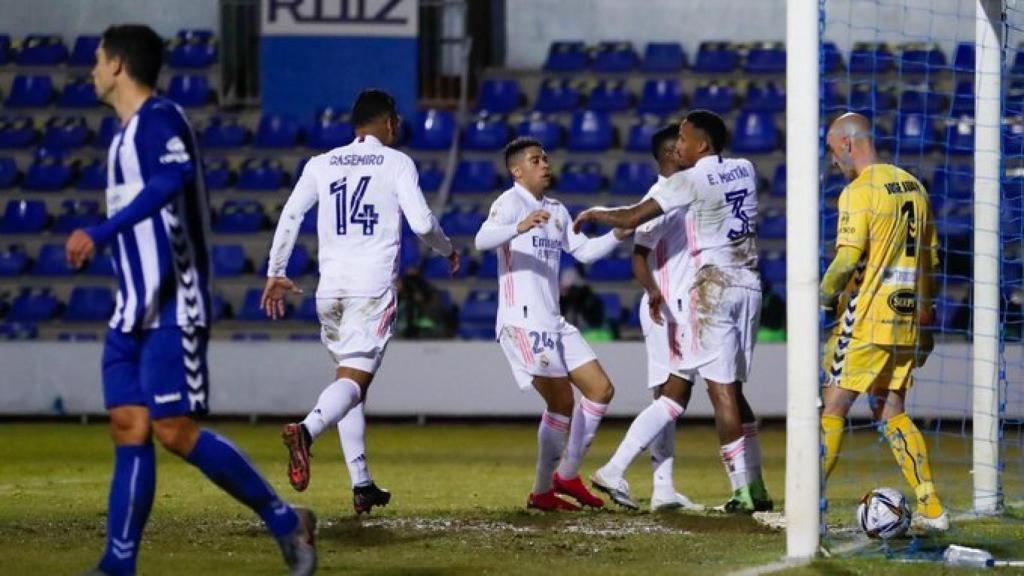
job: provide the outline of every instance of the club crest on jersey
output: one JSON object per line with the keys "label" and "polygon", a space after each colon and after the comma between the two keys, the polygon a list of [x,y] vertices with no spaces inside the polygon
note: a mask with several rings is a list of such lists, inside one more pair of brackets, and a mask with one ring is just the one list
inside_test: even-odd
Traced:
{"label": "club crest on jersey", "polygon": [[559,232],[562,232],[564,228],[564,224],[561,219],[555,219],[554,223],[556,228]]}
{"label": "club crest on jersey", "polygon": [[180,137],[174,136],[167,141],[165,146],[166,152],[158,158],[161,164],[175,163],[183,163],[189,161],[189,155],[185,146]]}
{"label": "club crest on jersey", "polygon": [[542,367],[546,368],[550,366],[550,361],[546,354],[541,354],[539,357],[539,363]]}

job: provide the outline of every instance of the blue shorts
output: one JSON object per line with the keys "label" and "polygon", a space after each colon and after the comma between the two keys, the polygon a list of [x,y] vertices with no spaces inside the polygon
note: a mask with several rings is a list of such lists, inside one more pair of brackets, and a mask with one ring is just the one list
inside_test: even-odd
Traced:
{"label": "blue shorts", "polygon": [[164,327],[127,333],[112,329],[107,332],[102,361],[102,372],[105,405],[107,409],[128,405],[142,405],[148,407],[152,419],[196,414],[201,415],[208,411],[208,373],[206,357],[208,338],[207,329],[200,327]]}

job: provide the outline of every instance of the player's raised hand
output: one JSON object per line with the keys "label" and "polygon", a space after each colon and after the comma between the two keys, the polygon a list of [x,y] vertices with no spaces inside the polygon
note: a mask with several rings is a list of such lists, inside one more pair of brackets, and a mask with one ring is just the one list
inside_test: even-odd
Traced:
{"label": "player's raised hand", "polygon": [[597,213],[601,208],[599,206],[585,210],[576,216],[573,224],[573,228],[576,233],[580,233],[583,227],[586,223],[595,221],[595,217]]}
{"label": "player's raised hand", "polygon": [[550,213],[547,211],[542,209],[540,210],[536,210],[527,215],[528,216],[517,225],[517,233],[522,234],[534,228],[535,227],[542,226],[550,219]]}
{"label": "player's raised hand", "polygon": [[293,281],[285,277],[269,277],[261,298],[261,307],[269,318],[273,319],[284,318],[286,307],[286,297],[289,293],[296,294],[302,294],[303,290],[296,285]]}
{"label": "player's raised hand", "polygon": [[662,316],[662,308],[664,304],[664,299],[662,293],[658,290],[654,290],[652,291],[648,291],[648,302],[650,318],[659,326],[664,324],[664,320]]}
{"label": "player's raised hand", "polygon": [[460,253],[456,250],[453,249],[451,254],[447,258],[449,265],[449,271],[450,275],[454,276],[460,269],[461,265]]}
{"label": "player's raised hand", "polygon": [[96,249],[95,244],[91,236],[82,229],[76,229],[71,234],[66,242],[65,248],[67,261],[70,267],[74,269],[78,269],[85,265],[94,255]]}

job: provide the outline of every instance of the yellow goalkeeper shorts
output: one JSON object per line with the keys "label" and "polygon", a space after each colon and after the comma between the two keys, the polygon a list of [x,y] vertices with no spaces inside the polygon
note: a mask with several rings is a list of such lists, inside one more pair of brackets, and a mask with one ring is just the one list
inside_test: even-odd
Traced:
{"label": "yellow goalkeeper shorts", "polygon": [[826,375],[825,382],[826,386],[837,386],[843,389],[861,393],[873,390],[909,390],[913,383],[912,373],[915,363],[915,348],[906,346],[878,345],[851,338],[842,338],[833,334],[826,344],[822,365]]}

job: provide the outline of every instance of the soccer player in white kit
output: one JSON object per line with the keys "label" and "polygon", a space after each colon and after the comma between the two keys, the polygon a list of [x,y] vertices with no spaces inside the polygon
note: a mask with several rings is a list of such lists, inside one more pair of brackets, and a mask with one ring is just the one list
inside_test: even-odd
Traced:
{"label": "soccer player in white kit", "polygon": [[[720,509],[729,512],[769,511],[773,505],[762,479],[757,421],[741,390],[748,377],[760,314],[761,290],[756,239],[757,197],[756,174],[749,160],[721,157],[728,133],[721,118],[710,111],[690,111],[680,126],[677,153],[684,170],[667,179],[645,201],[623,208],[592,208],[578,215],[573,227],[577,230],[588,221],[624,228],[634,228],[661,215],[687,208],[686,223],[689,249],[695,271],[689,290],[689,329],[685,330],[679,369],[696,371],[705,380],[714,409],[723,460],[734,494]],[[667,410],[660,410],[660,420],[667,424],[676,417]]]}
{"label": "soccer player in white kit", "polygon": [[[571,216],[563,204],[544,195],[552,180],[547,156],[539,142],[531,138],[516,138],[505,147],[505,163],[515,183],[492,204],[489,215],[474,239],[478,250],[497,249],[499,265],[499,308],[496,321],[496,336],[512,368],[515,380],[522,391],[534,387],[547,404],[538,429],[539,451],[536,478],[526,506],[542,510],[579,510],[577,505],[558,496],[563,493],[585,506],[602,507],[604,502],[589,491],[580,478],[579,468],[613,395],[614,387],[580,332],[560,315],[558,282],[561,253],[564,249],[582,263],[592,262],[610,253],[630,231],[615,230],[593,240],[571,229]],[[582,397],[574,406],[573,385],[580,390]]]}
{"label": "soccer player in white kit", "polygon": [[[686,291],[692,271],[685,229],[685,210],[678,210],[650,221],[636,229],[632,259],[634,275],[645,291],[638,311],[644,336],[647,358],[647,384],[654,392],[654,403],[635,419],[610,461],[591,476],[594,487],[608,494],[617,503],[629,509],[639,509],[623,476],[630,463],[646,448],[650,449],[653,472],[652,510],[675,509],[704,510],[675,489],[672,472],[675,449],[675,419],[686,410],[692,388],[692,375],[677,368],[682,355],[682,331],[688,324],[686,320],[689,306]],[[674,122],[652,135],[651,151],[658,165],[658,180],[643,199],[649,198],[658,185],[681,169],[675,146],[680,124]],[[663,413],[673,417],[668,423],[664,423]]]}
{"label": "soccer player in white kit", "polygon": [[[283,209],[270,251],[267,284],[260,304],[271,319],[284,317],[287,293],[303,293],[284,273],[305,213],[318,203],[319,281],[316,296],[322,341],[336,363],[336,379],[322,391],[314,408],[301,423],[286,424],[282,435],[289,452],[289,479],[295,490],[305,490],[310,479],[310,444],[328,428],[338,425],[348,466],[354,482],[354,506],[357,512],[367,512],[375,505],[386,505],[391,495],[374,484],[366,467],[364,425],[360,406],[378,368],[393,331],[397,303],[395,287],[403,214],[411,229],[436,252],[447,257],[452,274],[459,269],[459,256],[430,210],[419,187],[415,163],[405,154],[389,147],[398,138],[400,122],[393,97],[381,90],[366,90],[359,95],[350,115],[356,135],[354,142],[310,159]],[[344,417],[349,425],[339,425]]]}

